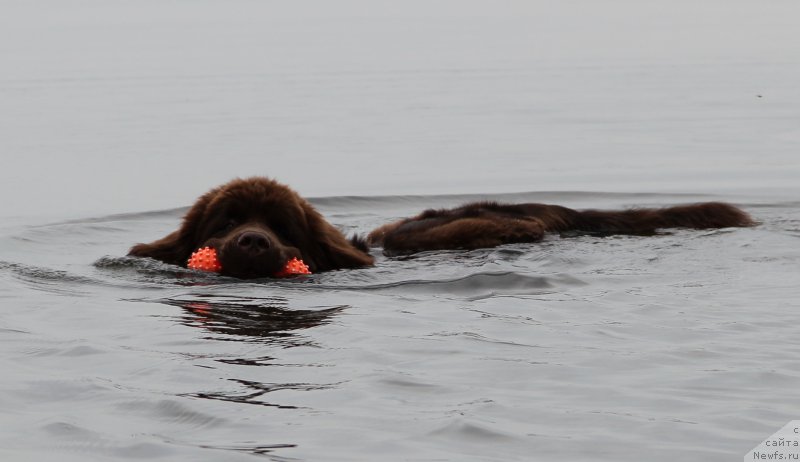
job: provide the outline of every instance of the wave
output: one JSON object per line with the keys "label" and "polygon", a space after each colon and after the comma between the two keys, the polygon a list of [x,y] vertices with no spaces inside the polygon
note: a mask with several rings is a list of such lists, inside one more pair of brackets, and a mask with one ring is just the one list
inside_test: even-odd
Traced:
{"label": "wave", "polygon": [[0,270],[8,271],[22,278],[30,280],[36,280],[46,282],[61,282],[84,283],[95,282],[90,278],[73,274],[66,271],[40,267],[12,262],[0,261]]}
{"label": "wave", "polygon": [[[193,271],[149,259],[105,256],[94,262],[93,267],[102,271],[91,275],[79,275],[64,270],[0,261],[0,270],[38,290],[79,296],[94,286],[134,289],[215,286],[222,288],[228,287],[267,288],[280,290],[283,295],[290,297],[294,291],[345,292],[369,292],[404,297],[427,296],[431,295],[471,300],[502,296],[536,295],[561,291],[566,287],[584,286],[585,282],[568,274],[533,275],[510,271],[477,271],[470,274],[446,278],[427,272],[420,273],[416,267],[409,273],[400,270],[394,277],[412,276],[410,278],[375,284],[377,274],[364,278],[364,272],[335,272],[288,280],[263,279],[246,281],[210,273]],[[418,278],[423,274],[431,279]]]}
{"label": "wave", "polygon": [[63,270],[59,270],[18,263],[4,261],[0,261],[0,272],[7,272],[17,279],[39,290],[64,295],[80,295],[85,293],[77,288],[79,286],[90,284],[99,284],[100,281],[87,277],[74,274]]}
{"label": "wave", "polygon": [[485,271],[454,278],[444,279],[418,279],[397,281],[389,283],[357,285],[335,285],[319,284],[314,287],[318,289],[378,292],[383,292],[394,295],[414,296],[419,295],[429,295],[452,296],[473,300],[508,295],[534,295],[555,292],[566,286],[584,286],[585,282],[572,276],[561,274],[557,275],[541,276],[528,275],[515,272],[493,272]]}
{"label": "wave", "polygon": [[181,286],[202,286],[228,283],[240,280],[218,276],[219,275],[194,271],[148,259],[104,256],[94,262],[92,266],[104,271],[90,275],[76,274],[70,271],[7,261],[0,261],[0,274],[7,273],[13,278],[37,290],[68,295],[82,295],[92,291],[91,287],[108,287],[120,289],[159,288]]}

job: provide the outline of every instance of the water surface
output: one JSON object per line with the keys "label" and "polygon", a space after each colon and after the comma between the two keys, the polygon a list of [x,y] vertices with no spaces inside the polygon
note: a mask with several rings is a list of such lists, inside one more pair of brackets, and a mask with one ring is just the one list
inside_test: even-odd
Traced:
{"label": "water surface", "polygon": [[[800,409],[794,401],[799,371],[796,325],[800,224],[800,203],[761,200],[743,203],[762,224],[750,229],[669,232],[652,237],[548,237],[544,242],[472,251],[436,252],[395,259],[378,254],[376,268],[332,272],[290,280],[241,281],[187,270],[152,261],[121,257],[131,242],[157,237],[177,224],[183,209],[102,217],[6,230],[0,242],[0,297],[2,301],[2,446],[9,460],[119,460],[145,458],[157,460],[249,460],[256,455],[275,460],[724,460],[743,454],[772,431],[775,423],[791,420]],[[472,196],[325,198],[313,202],[342,229],[361,232],[421,205],[460,203]],[[652,205],[714,198],[709,196],[530,193],[486,198],[553,201],[567,204]]]}
{"label": "water surface", "polygon": [[[800,416],[797,312],[800,281],[800,109],[800,4],[794,0],[550,1],[483,0],[287,2],[198,0],[4,0],[0,5],[0,355],[0,459],[16,461],[442,460],[463,461],[735,461],[770,434]],[[347,233],[363,231],[428,207],[454,206],[469,200],[535,201],[581,208],[613,208],[724,200],[741,205],[762,224],[750,229],[666,232],[652,237],[549,237],[542,243],[388,259],[376,251],[377,267],[287,280],[238,281],[124,257],[131,244],[156,239],[175,229],[186,206],[206,190],[237,176],[268,175],[290,184]]]}

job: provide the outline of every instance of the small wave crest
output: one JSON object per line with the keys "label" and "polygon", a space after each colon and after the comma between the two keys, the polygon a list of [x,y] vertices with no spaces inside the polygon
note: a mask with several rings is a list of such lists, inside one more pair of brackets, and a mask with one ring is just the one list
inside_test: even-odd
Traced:
{"label": "small wave crest", "polygon": [[552,292],[565,285],[585,285],[583,281],[568,275],[540,276],[527,275],[514,272],[481,272],[455,278],[439,280],[425,280],[421,279],[400,281],[391,283],[344,287],[319,285],[318,288],[343,289],[358,291],[375,291],[406,295],[446,295],[462,297],[472,300],[504,295],[533,295]]}
{"label": "small wave crest", "polygon": [[0,271],[9,273],[13,277],[37,289],[64,295],[77,295],[82,292],[76,288],[76,284],[95,284],[99,282],[91,278],[74,274],[66,271],[18,263],[10,262],[0,261]]}
{"label": "small wave crest", "polygon": [[94,267],[103,270],[109,274],[119,278],[160,285],[207,285],[223,283],[232,279],[214,273],[189,270],[185,268],[165,263],[149,258],[103,256],[93,263]]}

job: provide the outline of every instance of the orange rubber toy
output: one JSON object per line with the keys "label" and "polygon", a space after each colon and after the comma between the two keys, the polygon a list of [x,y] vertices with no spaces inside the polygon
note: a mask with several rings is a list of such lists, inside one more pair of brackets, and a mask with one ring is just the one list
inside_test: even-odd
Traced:
{"label": "orange rubber toy", "polygon": [[216,249],[209,247],[203,247],[194,252],[189,259],[186,266],[190,269],[214,272],[221,272],[222,266],[217,258]]}
{"label": "orange rubber toy", "polygon": [[305,275],[312,274],[310,271],[308,266],[301,260],[295,257],[289,260],[281,271],[275,274],[274,276],[280,278],[292,276],[297,275]]}
{"label": "orange rubber toy", "polygon": [[[216,250],[210,247],[203,247],[194,252],[188,260],[187,265],[189,269],[213,272],[220,272],[222,268],[221,264],[218,260]],[[301,260],[297,258],[291,258],[285,265],[283,269],[274,275],[274,277],[281,278],[297,275],[305,275],[312,274],[306,264]]]}

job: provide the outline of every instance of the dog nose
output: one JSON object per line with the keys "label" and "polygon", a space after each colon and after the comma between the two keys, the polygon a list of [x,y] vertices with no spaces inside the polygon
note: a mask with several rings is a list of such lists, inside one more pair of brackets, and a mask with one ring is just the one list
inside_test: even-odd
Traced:
{"label": "dog nose", "polygon": [[259,253],[270,248],[270,240],[266,235],[256,232],[244,232],[237,238],[237,246],[241,249],[253,254]]}

